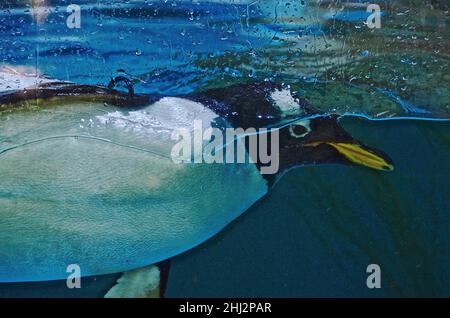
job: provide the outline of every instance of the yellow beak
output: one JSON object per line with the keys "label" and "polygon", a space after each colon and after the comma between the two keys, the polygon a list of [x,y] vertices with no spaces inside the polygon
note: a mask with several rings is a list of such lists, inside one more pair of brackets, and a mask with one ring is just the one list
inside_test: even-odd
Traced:
{"label": "yellow beak", "polygon": [[330,142],[316,142],[314,143],[307,144],[307,146],[317,146],[320,144],[325,144],[329,145],[333,147],[348,160],[352,163],[368,167],[373,169],[387,171],[393,171],[395,167],[384,158],[374,153],[369,150],[364,149],[361,145],[357,144],[346,143]]}

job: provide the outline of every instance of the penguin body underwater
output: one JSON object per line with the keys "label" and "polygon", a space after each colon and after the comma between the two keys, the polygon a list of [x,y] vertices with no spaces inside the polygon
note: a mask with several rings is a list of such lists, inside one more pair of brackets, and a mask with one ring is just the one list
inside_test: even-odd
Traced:
{"label": "penguin body underwater", "polygon": [[[393,170],[393,165],[388,156],[355,140],[340,127],[336,115],[322,116],[310,105],[280,85],[268,83],[243,84],[177,97],[135,94],[127,78],[116,78],[108,86],[82,85],[43,78],[32,78],[3,69],[0,73],[0,241],[0,282],[40,281],[66,279],[68,264],[79,264],[82,276],[121,272],[160,262],[200,244],[217,233],[265,195],[287,169],[305,164],[336,163],[363,165],[380,170]],[[175,164],[169,155],[177,141],[171,137],[175,129],[194,130],[194,120],[201,120],[207,128],[268,127],[279,132],[279,171],[275,174],[261,174],[263,164],[258,159],[244,163]],[[121,82],[126,84],[128,92],[121,92],[113,88]]]}

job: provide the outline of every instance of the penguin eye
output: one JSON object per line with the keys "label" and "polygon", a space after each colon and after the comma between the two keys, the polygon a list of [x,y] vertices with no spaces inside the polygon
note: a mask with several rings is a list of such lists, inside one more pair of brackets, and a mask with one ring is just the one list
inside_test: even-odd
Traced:
{"label": "penguin eye", "polygon": [[309,132],[311,132],[310,124],[309,120],[306,120],[302,121],[296,122],[289,127],[289,131],[291,136],[295,138],[302,138],[306,136]]}
{"label": "penguin eye", "polygon": [[299,125],[293,125],[292,128],[292,133],[297,136],[302,136],[306,133],[308,132],[306,127]]}

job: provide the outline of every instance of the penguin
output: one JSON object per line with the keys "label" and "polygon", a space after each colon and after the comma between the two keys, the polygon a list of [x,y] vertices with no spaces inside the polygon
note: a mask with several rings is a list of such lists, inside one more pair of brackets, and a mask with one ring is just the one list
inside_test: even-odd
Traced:
{"label": "penguin", "polygon": [[[222,88],[211,89],[205,92],[180,97],[186,100],[199,102],[206,108],[227,121],[234,127],[242,127],[242,129],[267,127],[280,128],[286,123],[291,122],[286,129],[281,129],[281,162],[283,171],[291,167],[309,164],[334,163],[356,165],[361,165],[378,170],[394,170],[394,165],[388,155],[380,150],[369,147],[358,141],[345,131],[339,123],[340,116],[336,114],[322,114],[304,99],[295,94],[291,93],[290,88],[277,83],[267,82],[237,84]],[[144,106],[160,100],[164,96],[156,95],[135,95],[133,85],[129,79],[123,76],[112,78],[107,87],[91,85],[80,85],[68,82],[47,80],[46,82],[40,82],[38,86],[18,91],[0,96],[0,108],[29,100],[35,101],[58,98],[75,98],[79,100],[100,101],[119,106],[131,108]],[[127,94],[113,89],[115,86],[121,82],[126,86]]]}
{"label": "penguin", "polygon": [[311,164],[336,164],[359,165],[378,170],[392,171],[394,167],[392,160],[387,154],[380,150],[367,146],[353,138],[340,124],[338,114],[322,114],[307,101],[291,91],[289,86],[285,87],[281,84],[263,82],[261,83],[240,84],[218,89],[213,89],[190,98],[197,99],[218,114],[231,122],[234,126],[246,128],[253,127],[275,127],[280,128],[280,152],[281,174],[292,167]]}
{"label": "penguin", "polygon": [[[68,265],[78,264],[82,276],[88,276],[129,271],[167,260],[200,244],[216,234],[269,192],[287,170],[309,164],[337,164],[360,165],[378,170],[393,171],[393,161],[382,151],[369,147],[351,137],[340,125],[336,114],[321,114],[305,100],[296,95],[283,85],[266,82],[234,85],[181,96],[164,96],[137,94],[130,80],[124,77],[115,78],[106,86],[84,85],[39,77],[30,81],[27,75],[0,71],[0,232],[0,282],[40,281],[66,279]],[[173,137],[174,130],[192,131],[197,118],[209,128],[266,128],[279,133],[279,170],[273,174],[262,174],[261,170],[265,163],[257,158],[245,163],[184,164],[174,163],[170,155],[176,142]]]}

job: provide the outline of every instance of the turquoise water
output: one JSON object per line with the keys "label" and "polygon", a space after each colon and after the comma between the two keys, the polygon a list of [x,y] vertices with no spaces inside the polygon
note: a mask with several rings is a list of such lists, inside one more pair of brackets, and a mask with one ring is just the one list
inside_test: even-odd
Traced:
{"label": "turquoise water", "polygon": [[[8,1],[0,6],[0,65],[33,67],[50,77],[82,83],[106,85],[113,76],[124,74],[133,79],[137,92],[180,95],[235,83],[269,80],[286,83],[322,111],[362,115],[377,119],[408,118],[449,120],[450,99],[449,54],[449,18],[443,2],[432,9],[405,1],[393,1],[382,7],[382,29],[370,31],[363,25],[367,15],[361,8],[335,7],[308,0],[304,4],[285,1],[234,2],[178,1],[129,1],[104,4],[93,1],[80,1],[82,16],[81,29],[69,29],[65,26],[67,1],[52,1],[53,10],[42,24],[34,23],[28,7],[21,1]],[[173,259],[166,296],[450,296],[450,290],[450,229],[448,193],[450,176],[448,161],[450,146],[448,122],[390,120],[372,121],[344,118],[345,127],[358,139],[389,154],[395,162],[396,170],[389,174],[357,167],[331,166],[302,167],[289,172],[273,191],[218,235],[196,248]],[[0,296],[101,296],[112,286],[117,275],[87,279],[81,291],[67,291],[64,282],[24,284],[0,284]],[[383,267],[382,290],[369,290],[365,287],[366,267],[371,262]]]}

